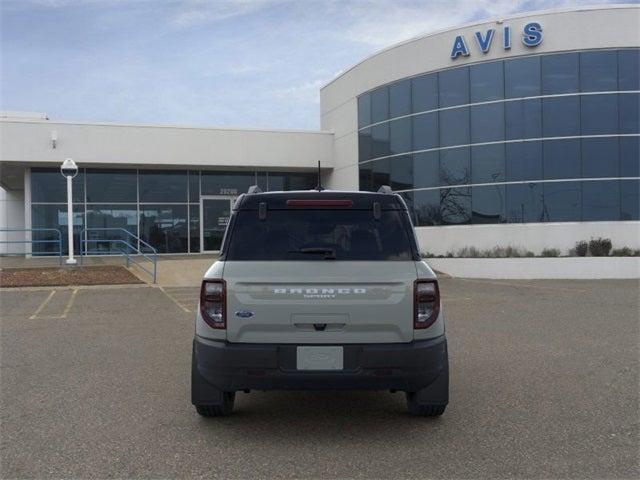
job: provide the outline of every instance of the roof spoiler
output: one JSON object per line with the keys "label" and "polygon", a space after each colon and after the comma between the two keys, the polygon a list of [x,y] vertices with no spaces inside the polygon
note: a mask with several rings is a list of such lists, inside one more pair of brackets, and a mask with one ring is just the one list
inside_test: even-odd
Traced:
{"label": "roof spoiler", "polygon": [[383,185],[378,189],[377,193],[388,194],[393,194],[393,192],[391,188],[387,185]]}

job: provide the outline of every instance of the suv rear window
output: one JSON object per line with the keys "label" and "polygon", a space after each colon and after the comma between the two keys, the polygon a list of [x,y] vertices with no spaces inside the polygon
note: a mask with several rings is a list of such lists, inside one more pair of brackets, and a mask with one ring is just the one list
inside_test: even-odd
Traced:
{"label": "suv rear window", "polygon": [[382,210],[380,219],[374,219],[372,210],[299,210],[269,210],[266,219],[259,220],[257,211],[243,210],[236,212],[230,226],[228,247],[225,256],[225,260],[367,260],[382,261],[413,260],[412,243],[409,236],[411,226],[407,213],[402,210]]}

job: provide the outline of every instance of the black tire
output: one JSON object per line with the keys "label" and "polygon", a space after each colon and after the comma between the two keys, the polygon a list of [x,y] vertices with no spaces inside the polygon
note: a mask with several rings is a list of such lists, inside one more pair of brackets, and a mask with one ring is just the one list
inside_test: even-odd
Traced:
{"label": "black tire", "polygon": [[235,392],[223,392],[223,403],[220,405],[195,405],[196,410],[199,415],[206,417],[214,417],[227,416],[231,414],[233,410],[235,398]]}
{"label": "black tire", "polygon": [[446,404],[433,404],[429,405],[419,404],[417,401],[417,392],[407,392],[406,396],[407,398],[407,406],[409,413],[416,416],[433,417],[441,416],[444,412],[446,408]]}

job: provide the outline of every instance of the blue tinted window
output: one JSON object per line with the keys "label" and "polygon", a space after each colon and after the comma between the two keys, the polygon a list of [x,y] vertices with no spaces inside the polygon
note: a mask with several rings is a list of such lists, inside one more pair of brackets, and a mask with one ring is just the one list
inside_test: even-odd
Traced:
{"label": "blue tinted window", "polygon": [[580,139],[566,139],[564,140],[552,140],[543,142],[543,171],[545,179],[577,178],[581,177],[580,147]]}
{"label": "blue tinted window", "polygon": [[543,189],[542,184],[530,183],[525,184],[516,184],[506,185],[507,221],[510,223],[523,223],[540,222],[544,220],[542,196],[543,198]]}
{"label": "blue tinted window", "polygon": [[640,95],[636,94],[619,94],[620,116],[620,133],[625,134],[636,134],[640,133],[640,126],[639,122],[640,110]]}
{"label": "blue tinted window", "polygon": [[619,75],[618,86],[619,90],[640,90],[640,49],[634,49],[632,50],[621,50],[618,52],[619,64]]}
{"label": "blue tinted window", "polygon": [[389,136],[389,126],[388,122],[383,124],[377,125],[371,127],[372,143],[372,158],[374,158],[382,156],[386,156],[390,154]]}
{"label": "blue tinted window", "polygon": [[390,185],[393,190],[407,190],[413,188],[413,158],[409,155],[403,155],[405,156],[400,156],[390,159]]}
{"label": "blue tinted window", "polygon": [[200,202],[200,182],[199,171],[189,171],[188,175],[189,177],[189,202]]}
{"label": "blue tinted window", "polygon": [[358,128],[363,127],[372,123],[371,120],[371,99],[369,94],[365,94],[358,97]]}
{"label": "blue tinted window", "polygon": [[446,188],[440,190],[440,212],[443,225],[469,224],[471,220],[471,187],[464,187],[462,188]]}
{"label": "blue tinted window", "polygon": [[[91,205],[87,207],[87,228],[96,228],[123,229],[135,235],[138,235],[138,217],[137,204],[121,205]],[[123,245],[108,241],[103,242],[90,242],[89,248],[93,252],[100,254],[117,252],[121,255]],[[115,230],[108,231],[95,231],[88,237],[95,239],[120,239],[129,241],[130,239],[126,233]]]}
{"label": "blue tinted window", "polygon": [[417,225],[417,221],[414,210],[414,200],[413,202],[414,192],[412,191],[407,191],[403,192],[397,192],[403,199],[406,205],[413,225],[415,226]]}
{"label": "blue tinted window", "polygon": [[582,186],[583,214],[582,221],[614,221],[620,219],[620,196],[619,181],[585,181]]}
{"label": "blue tinted window", "polygon": [[[32,238],[35,242],[32,245],[32,252],[34,255],[43,254],[50,255],[59,253],[59,249],[62,248],[62,255],[68,254],[68,238],[67,233],[68,225],[67,204],[55,205],[32,204],[31,209],[31,228],[37,229],[39,228],[58,229],[62,235],[59,235],[55,232],[48,231],[32,232]],[[81,232],[84,227],[84,204],[73,204],[73,240],[75,253],[79,255],[80,249],[80,236]],[[22,244],[6,244],[7,252],[18,252]],[[90,242],[88,250],[93,250],[94,245]],[[62,178],[58,170],[57,174]],[[61,239],[61,245],[57,242]]]}
{"label": "blue tinted window", "polygon": [[424,75],[411,80],[412,90],[412,109],[414,113],[430,110],[438,108],[438,76],[435,74]]}
{"label": "blue tinted window", "polygon": [[404,153],[412,150],[412,122],[410,117],[400,119],[389,122],[390,136],[390,144],[391,154]]}
{"label": "blue tinted window", "polygon": [[419,150],[435,148],[439,147],[438,115],[437,111],[432,113],[417,115],[412,118],[413,130],[413,150]]}
{"label": "blue tinted window", "polygon": [[515,98],[533,96],[537,96],[541,94],[540,75],[540,57],[530,57],[518,59],[505,61],[505,98]]}
{"label": "blue tinted window", "polygon": [[525,138],[540,138],[542,135],[542,103],[540,99],[533,99],[531,100],[512,101],[505,103],[505,118],[506,140]]}
{"label": "blue tinted window", "polygon": [[199,208],[199,204],[189,204],[189,223],[190,251],[192,253],[196,253],[200,252],[200,227]]}
{"label": "blue tinted window", "polygon": [[469,71],[468,67],[462,67],[443,71],[439,73],[439,108],[469,103]]}
{"label": "blue tinted window", "polygon": [[359,190],[366,191],[373,191],[372,172],[372,162],[367,162],[359,165]]}
{"label": "blue tinted window", "polygon": [[582,139],[582,160],[583,164],[582,171],[583,178],[614,177],[619,177],[619,152],[618,137],[610,137],[606,138],[588,138]]}
{"label": "blue tinted window", "polygon": [[544,198],[544,221],[556,222],[571,221],[580,221],[581,217],[581,182],[548,182],[543,184]]}
{"label": "blue tinted window", "polygon": [[370,93],[371,99],[371,122],[375,123],[389,119],[389,94],[388,87],[381,87]]}
{"label": "blue tinted window", "polygon": [[640,137],[620,137],[620,176],[625,177],[640,177]]}
{"label": "blue tinted window", "polygon": [[609,95],[587,95],[581,97],[581,129],[583,135],[602,134],[613,134],[618,132],[618,99],[616,94]]}
{"label": "blue tinted window", "polygon": [[580,134],[580,111],[579,96],[571,97],[547,98],[543,99],[543,134],[545,137],[568,136],[576,136]]}
{"label": "blue tinted window", "polygon": [[536,141],[534,142],[527,142],[509,143],[505,145],[506,153],[506,181],[539,180],[543,178],[542,167],[542,141]]}
{"label": "blue tinted window", "polygon": [[87,202],[137,202],[137,175],[135,170],[87,170]]}
{"label": "blue tinted window", "polygon": [[470,143],[469,128],[469,108],[463,108],[440,111],[439,114],[440,140],[440,147],[446,146],[461,145]]}
{"label": "blue tinted window", "polygon": [[417,225],[421,226],[442,225],[442,216],[440,206],[440,190],[421,190],[413,192],[413,207]]}
{"label": "blue tinted window", "polygon": [[503,62],[499,61],[497,62],[483,63],[476,65],[470,66],[470,95],[471,103],[486,101],[496,100],[504,98],[504,81]]}
{"label": "blue tinted window", "polygon": [[140,207],[140,236],[143,240],[151,245],[160,253],[186,253],[188,250],[188,236],[187,205],[145,205]]}
{"label": "blue tinted window", "polygon": [[364,161],[372,158],[372,149],[371,128],[367,128],[360,131],[358,136],[359,142],[359,162]]}
{"label": "blue tinted window", "polygon": [[176,203],[187,202],[188,187],[187,172],[183,171],[150,171],[140,170],[139,175],[139,202],[153,202],[157,203],[164,202]]}
{"label": "blue tinted window", "polygon": [[[66,177],[63,177],[59,169],[37,169],[31,169],[31,202],[59,203],[67,203]],[[73,202],[84,202],[84,174],[83,169],[79,169],[78,174],[72,179]]]}
{"label": "blue tinted window", "polygon": [[472,223],[477,224],[487,224],[500,223],[504,222],[506,210],[505,199],[505,185],[492,185],[490,186],[472,187]]}
{"label": "blue tinted window", "polygon": [[458,148],[440,151],[440,185],[456,185],[469,183],[470,179],[470,150],[468,146],[462,148]]}
{"label": "blue tinted window", "polygon": [[621,195],[621,220],[640,220],[640,181],[636,180],[625,180],[620,181]]}
{"label": "blue tinted window", "polygon": [[505,133],[504,110],[504,103],[496,103],[494,104],[478,105],[471,107],[471,143],[478,143],[504,140]]}
{"label": "blue tinted window", "polygon": [[430,152],[418,153],[413,155],[414,165],[413,164],[414,178],[414,188],[422,188],[439,186],[439,151]]}
{"label": "blue tinted window", "polygon": [[579,56],[576,52],[569,54],[564,54],[546,55],[541,57],[542,83],[542,93],[546,95],[550,94],[571,93],[579,91]]}
{"label": "blue tinted window", "polygon": [[617,61],[617,51],[593,51],[591,52],[584,52],[580,53],[580,71],[581,91],[585,92],[600,91],[616,91],[618,82]]}
{"label": "blue tinted window", "polygon": [[394,84],[389,87],[390,109],[390,118],[406,115],[411,113],[411,84],[410,80],[404,80]]}
{"label": "blue tinted window", "polygon": [[472,183],[492,183],[505,181],[505,144],[499,144],[497,145],[491,145],[471,147],[471,161]]}
{"label": "blue tinted window", "polygon": [[376,191],[383,185],[390,185],[390,174],[391,170],[390,163],[390,159],[380,159],[372,162],[372,180],[373,186],[372,190]]}

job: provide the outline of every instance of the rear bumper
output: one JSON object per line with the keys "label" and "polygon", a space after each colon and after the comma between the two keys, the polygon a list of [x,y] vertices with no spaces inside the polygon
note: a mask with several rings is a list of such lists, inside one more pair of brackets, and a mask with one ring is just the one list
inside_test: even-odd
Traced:
{"label": "rear bumper", "polygon": [[224,391],[232,391],[252,389],[263,390],[393,390],[415,392],[430,386],[439,390],[445,405],[448,398],[448,360],[446,336],[433,339],[400,344],[344,344],[344,369],[336,372],[319,371],[314,372],[296,370],[296,345],[286,344],[238,344],[204,339],[196,336],[193,343],[193,403],[203,402],[198,393],[212,387]]}

